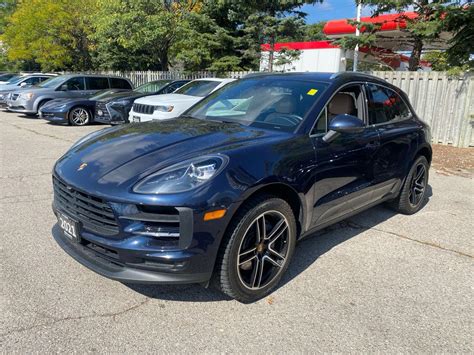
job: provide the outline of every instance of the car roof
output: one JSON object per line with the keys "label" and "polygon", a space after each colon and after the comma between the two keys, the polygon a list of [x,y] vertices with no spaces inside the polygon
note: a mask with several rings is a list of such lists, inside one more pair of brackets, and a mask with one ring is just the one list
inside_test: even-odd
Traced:
{"label": "car roof", "polygon": [[204,78],[194,79],[191,81],[213,81],[222,82],[233,81],[236,79],[222,78],[214,78],[210,77],[212,78]]}
{"label": "car roof", "polygon": [[65,78],[79,77],[77,76],[86,77],[103,77],[108,78],[123,79],[129,81],[129,79],[124,77],[113,75],[95,74],[87,74],[77,73],[75,74],[66,74],[60,75]]}
{"label": "car roof", "polygon": [[260,78],[280,78],[284,77],[289,79],[293,78],[294,79],[308,80],[315,81],[331,83],[338,83],[352,81],[367,81],[377,82],[385,84],[389,84],[384,80],[375,76],[359,72],[349,72],[344,72],[333,73],[329,72],[299,72],[277,73],[252,73],[247,75],[243,77],[243,79],[259,77]]}

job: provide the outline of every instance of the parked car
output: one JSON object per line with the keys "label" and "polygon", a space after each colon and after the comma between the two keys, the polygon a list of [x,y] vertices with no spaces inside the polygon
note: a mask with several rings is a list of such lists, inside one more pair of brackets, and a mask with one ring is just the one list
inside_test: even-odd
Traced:
{"label": "parked car", "polygon": [[0,76],[0,84],[5,84],[9,82],[9,80],[19,75],[16,73],[2,73]]}
{"label": "parked car", "polygon": [[124,78],[118,77],[99,75],[70,74],[58,76],[45,81],[32,88],[25,90],[19,90],[11,92],[7,99],[7,106],[9,111],[28,114],[29,115],[36,115],[41,106],[51,100],[61,98],[67,98],[86,97],[101,90],[113,88],[114,89],[133,89],[133,86],[129,80]]}
{"label": "parked car", "polygon": [[76,126],[81,126],[89,124],[95,121],[93,115],[97,101],[102,98],[118,93],[128,93],[132,90],[126,89],[107,89],[96,93],[87,98],[69,98],[55,99],[47,102],[39,109],[38,114],[39,117],[54,123],[65,123]]}
{"label": "parked car", "polygon": [[6,83],[0,85],[0,107],[6,106],[6,99],[10,92],[18,90],[20,88],[25,88],[36,85],[44,81],[56,76],[55,74],[33,74],[31,75],[25,75],[16,77],[11,79]]}
{"label": "parked car", "polygon": [[128,123],[129,113],[135,100],[141,97],[152,95],[159,95],[171,93],[185,84],[189,82],[189,80],[156,80],[142,85],[131,92],[123,93],[117,93],[105,96],[98,100],[96,106],[94,120],[98,122],[112,124]]}
{"label": "parked car", "polygon": [[236,79],[232,79],[207,78],[205,79],[196,79],[183,86],[171,94],[163,95],[156,95],[148,96],[135,100],[129,115],[129,122],[145,122],[151,120],[158,120],[169,119],[177,117],[193,105],[201,100],[210,93],[235,80]]}
{"label": "parked car", "polygon": [[55,165],[53,172],[54,199],[53,209],[59,221],[52,234],[61,247],[80,263],[104,276],[124,282],[155,283],[207,283],[214,276],[215,284],[227,295],[244,302],[254,301],[266,295],[275,288],[288,267],[297,241],[325,227],[383,202],[390,202],[396,211],[406,214],[415,213],[423,207],[428,193],[428,173],[432,155],[429,127],[417,117],[405,93],[382,79],[358,73],[347,72],[338,74],[316,73],[266,74],[247,78],[229,84],[199,102],[178,119],[125,125],[97,131],[79,140]]}

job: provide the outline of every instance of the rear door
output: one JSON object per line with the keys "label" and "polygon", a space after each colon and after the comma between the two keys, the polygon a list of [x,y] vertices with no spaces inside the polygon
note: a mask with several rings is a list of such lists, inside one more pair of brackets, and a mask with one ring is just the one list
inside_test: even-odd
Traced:
{"label": "rear door", "polygon": [[[367,124],[366,102],[363,84],[348,84],[343,87],[331,98],[318,118],[311,134],[315,150],[316,160],[315,172],[317,171],[316,181],[314,187],[314,198],[312,226],[316,227],[330,223],[350,213],[368,206],[374,201],[373,192],[374,181],[373,168],[373,158],[379,147],[379,139],[377,129]],[[367,125],[363,132],[356,133],[340,134],[336,139],[327,144],[323,139],[330,120],[339,114],[349,114],[357,117]]]}
{"label": "rear door", "polygon": [[368,113],[369,125],[377,130],[380,137],[380,141],[381,145],[376,157],[374,167],[375,182],[378,187],[375,191],[376,198],[383,198],[388,194],[397,189],[397,185],[401,184],[410,163],[409,159],[411,151],[416,149],[417,143],[417,133],[419,128],[417,123],[413,118],[413,114],[409,107],[399,93],[392,89],[375,83],[367,83],[366,88],[368,103]]}
{"label": "rear door", "polygon": [[85,77],[86,87],[86,89],[84,93],[86,96],[91,95],[101,90],[109,89],[110,88],[109,83],[109,81],[107,77]]}

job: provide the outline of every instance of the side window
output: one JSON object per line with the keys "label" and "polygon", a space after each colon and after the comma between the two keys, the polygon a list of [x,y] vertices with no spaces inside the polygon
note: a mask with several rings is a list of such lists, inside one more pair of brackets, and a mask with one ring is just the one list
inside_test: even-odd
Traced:
{"label": "side window", "polygon": [[163,94],[173,93],[175,90],[182,86],[182,84],[178,82],[179,83],[173,83],[171,84],[163,90]]}
{"label": "side window", "polygon": [[393,90],[373,84],[367,84],[368,102],[369,124],[383,124],[383,123],[400,121],[405,119],[411,117],[411,112],[399,95]]}
{"label": "side window", "polygon": [[38,83],[39,81],[39,77],[32,77],[27,79],[23,82],[29,85],[33,85]]}
{"label": "side window", "polygon": [[321,112],[311,133],[313,135],[327,132],[327,128],[332,119],[338,115],[345,114],[356,116],[363,121],[364,119],[364,103],[361,85],[350,85],[343,88],[336,93],[329,101]]}
{"label": "side window", "polygon": [[132,89],[132,88],[129,82],[126,80],[118,78],[109,78],[111,88],[122,89]]}
{"label": "side window", "polygon": [[67,85],[67,89],[68,91],[72,91],[85,90],[84,78],[82,77],[76,77],[69,79],[65,84]]}
{"label": "side window", "polygon": [[108,89],[109,87],[108,78],[104,77],[86,77],[87,86],[87,90],[101,90]]}

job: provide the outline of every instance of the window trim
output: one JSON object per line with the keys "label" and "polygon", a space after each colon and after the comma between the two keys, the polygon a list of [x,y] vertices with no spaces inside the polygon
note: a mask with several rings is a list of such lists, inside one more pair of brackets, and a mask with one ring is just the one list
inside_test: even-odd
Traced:
{"label": "window trim", "polygon": [[[371,127],[378,127],[390,124],[398,123],[399,122],[403,122],[414,118],[416,116],[415,115],[412,110],[410,105],[406,102],[402,95],[401,95],[392,88],[389,87],[385,85],[372,82],[366,82],[364,86],[365,86],[365,90],[369,91],[367,87],[369,83],[370,84],[376,85],[392,91],[398,96],[408,109],[411,115],[408,117],[401,120],[394,121],[392,120],[386,122],[368,125]],[[368,111],[368,93],[366,96],[366,102],[367,120],[369,120]]]}
{"label": "window trim", "polygon": [[[361,93],[363,96],[364,107],[365,107],[363,114],[363,121],[367,128],[370,126],[368,122],[368,105],[367,100],[368,98],[365,89],[365,85],[369,82],[357,81],[353,81],[355,82],[350,82],[343,84],[336,89],[326,102],[323,108],[316,116],[316,118],[312,125],[308,135],[311,138],[323,136],[327,133],[321,133],[311,134],[314,128],[317,123],[317,120],[320,116],[322,111],[326,109],[328,104],[336,94],[340,92],[344,87],[355,85],[361,85]],[[326,129],[328,129],[326,121]]]}

